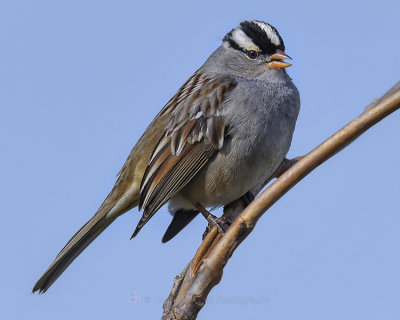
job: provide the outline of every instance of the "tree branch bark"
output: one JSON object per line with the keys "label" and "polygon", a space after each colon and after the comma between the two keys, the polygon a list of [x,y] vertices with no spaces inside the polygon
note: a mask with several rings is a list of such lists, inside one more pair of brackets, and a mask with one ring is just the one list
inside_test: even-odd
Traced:
{"label": "tree branch bark", "polygon": [[239,215],[222,238],[214,227],[205,237],[195,256],[180,274],[176,277],[172,291],[163,306],[164,310],[162,319],[166,320],[179,319],[195,319],[198,313],[203,306],[210,291],[222,279],[223,269],[235,250],[254,228],[259,218],[278,200],[294,186],[314,169],[344,148],[375,124],[396,110],[400,108],[400,81],[391,89],[380,100],[375,100],[367,107],[363,113],[303,157],[298,158],[291,167],[282,173],[277,180],[265,190],[245,208],[240,201],[225,210],[224,215]]}

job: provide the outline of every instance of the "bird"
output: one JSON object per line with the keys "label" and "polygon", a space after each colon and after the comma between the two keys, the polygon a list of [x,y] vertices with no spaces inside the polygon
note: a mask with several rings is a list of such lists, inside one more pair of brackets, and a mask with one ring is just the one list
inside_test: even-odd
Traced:
{"label": "bird", "polygon": [[34,286],[32,292],[44,293],[84,249],[118,217],[136,206],[143,212],[132,237],[136,236],[142,228],[164,204],[168,203],[168,209],[173,217],[161,241],[166,243],[185,227],[200,213],[217,226],[220,233],[225,231],[207,208],[212,209],[227,205],[262,186],[285,158],[290,146],[300,108],[300,94],[286,70],[291,64],[284,60],[291,59],[285,52],[285,45],[276,28],[270,24],[259,20],[245,20],[225,35],[220,46],[213,52],[199,69],[193,73],[155,117],[133,148],[118,175],[115,185],[95,214],[74,234]]}

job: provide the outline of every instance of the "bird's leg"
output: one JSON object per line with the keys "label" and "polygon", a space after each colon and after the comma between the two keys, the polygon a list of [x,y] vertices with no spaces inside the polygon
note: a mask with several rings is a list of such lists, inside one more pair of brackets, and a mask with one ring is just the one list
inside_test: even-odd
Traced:
{"label": "bird's leg", "polygon": [[[216,229],[218,230],[213,229],[214,224],[210,221],[205,231],[202,236],[203,242],[192,261],[192,273],[195,274],[204,260],[208,257],[210,253],[221,238],[222,234],[218,228],[218,224],[223,224],[226,231],[231,224],[232,221],[236,219],[239,214],[243,211],[254,198],[253,193],[249,191],[244,195],[240,198],[230,203],[224,207],[224,213],[220,218],[214,217],[218,222]],[[203,209],[208,213],[212,215],[200,205],[196,207],[204,216]]]}
{"label": "bird's leg", "polygon": [[229,204],[224,207],[224,213],[222,217],[226,219],[230,220],[230,223],[234,221],[243,210],[254,200],[255,196],[251,191],[248,191],[247,193],[237,200]]}
{"label": "bird's leg", "polygon": [[221,219],[217,217],[211,213],[200,204],[198,203],[196,203],[196,207],[207,220],[208,221],[210,225],[215,226],[221,235],[224,235],[229,226]]}
{"label": "bird's leg", "polygon": [[[226,231],[231,224],[237,217],[254,199],[253,193],[249,191],[244,195],[240,198],[230,203],[224,207],[224,211],[223,215],[219,218],[214,217],[218,220],[218,223],[223,225]],[[204,239],[214,225],[213,223],[209,223],[204,232],[202,237],[204,241]]]}

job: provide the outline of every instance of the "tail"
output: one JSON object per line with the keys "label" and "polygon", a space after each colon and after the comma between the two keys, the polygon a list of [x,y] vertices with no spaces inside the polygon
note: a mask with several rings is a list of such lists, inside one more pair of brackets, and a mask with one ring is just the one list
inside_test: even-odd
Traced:
{"label": "tail", "polygon": [[32,291],[33,293],[37,291],[40,293],[46,292],[49,288],[80,253],[116,219],[108,219],[105,217],[98,219],[97,214],[85,224],[74,235],[60,252],[52,263],[36,283]]}
{"label": "tail", "polygon": [[162,243],[166,243],[174,237],[185,227],[197,216],[199,212],[194,210],[184,210],[182,209],[175,212],[173,218],[162,239]]}
{"label": "tail", "polygon": [[48,289],[74,260],[78,257],[83,250],[94,240],[119,216],[137,205],[139,201],[135,201],[130,205],[117,208],[109,205],[108,198],[99,209],[96,214],[77,231],[59,253],[51,265],[47,269],[41,277],[36,283],[31,293],[38,291],[40,294],[46,292]]}

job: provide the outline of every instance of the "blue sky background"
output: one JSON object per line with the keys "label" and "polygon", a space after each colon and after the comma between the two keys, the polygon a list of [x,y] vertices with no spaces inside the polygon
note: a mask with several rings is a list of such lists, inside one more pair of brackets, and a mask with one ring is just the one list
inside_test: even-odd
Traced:
{"label": "blue sky background", "polygon": [[[200,217],[171,242],[161,245],[161,238],[171,218],[163,207],[133,241],[128,241],[140,216],[136,208],[120,218],[73,263],[45,295],[31,295],[32,286],[73,233],[94,213],[112,187],[116,175],[133,146],[155,114],[219,44],[224,35],[244,19],[263,19],[277,27],[285,41],[288,54],[294,59],[289,72],[301,93],[302,107],[289,156],[303,155],[360,113],[374,98],[378,97],[400,79],[399,2],[395,1],[227,1],[145,1],[16,1],[6,0],[0,2],[0,106],[1,172],[0,192],[2,200],[0,241],[1,259],[0,319],[158,319],[162,312],[162,302],[170,291],[174,276],[181,271],[198,247],[205,223]],[[235,253],[227,266],[221,283],[211,292],[209,301],[199,315],[199,319],[215,319],[223,316],[229,319],[400,319],[400,232],[399,111],[374,127],[349,147],[313,172],[264,215],[254,231]]]}

